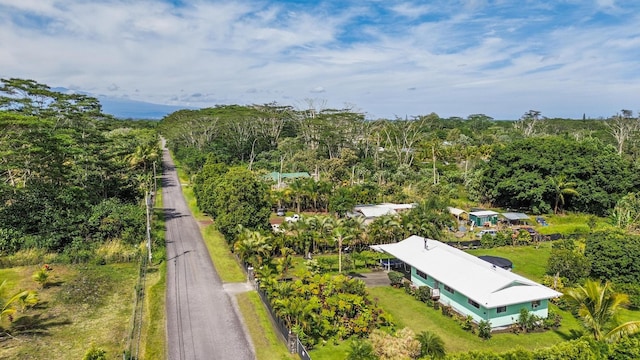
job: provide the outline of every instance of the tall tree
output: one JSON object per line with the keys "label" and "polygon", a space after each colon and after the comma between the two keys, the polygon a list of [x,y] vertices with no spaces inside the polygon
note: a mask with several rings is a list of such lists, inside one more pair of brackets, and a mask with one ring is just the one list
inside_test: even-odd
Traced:
{"label": "tall tree", "polygon": [[234,235],[234,231],[238,224],[253,230],[268,229],[268,221],[271,210],[268,200],[268,191],[265,183],[250,171],[243,167],[232,167],[215,186],[215,198],[213,202],[216,216],[215,223],[219,230],[227,237],[228,241],[232,240]]}
{"label": "tall tree", "polygon": [[562,174],[554,177],[549,176],[548,179],[552,191],[555,195],[554,210],[554,214],[558,214],[558,205],[564,206],[565,202],[565,195],[579,196],[578,192],[574,188],[576,185],[576,183],[572,181],[568,181],[566,175]]}
{"label": "tall tree", "polygon": [[591,333],[597,341],[604,340],[612,342],[619,340],[622,336],[631,335],[640,332],[640,321],[631,321],[618,325],[615,322],[615,316],[624,305],[628,303],[628,295],[614,292],[608,282],[603,284],[595,280],[587,280],[583,286],[567,289],[564,294],[565,299],[578,308],[578,314],[582,319],[585,326]]}
{"label": "tall tree", "polygon": [[610,133],[616,141],[618,154],[622,155],[625,149],[625,145],[631,137],[639,131],[640,131],[640,119],[632,117],[632,111],[623,109],[620,114],[615,115],[605,123]]}

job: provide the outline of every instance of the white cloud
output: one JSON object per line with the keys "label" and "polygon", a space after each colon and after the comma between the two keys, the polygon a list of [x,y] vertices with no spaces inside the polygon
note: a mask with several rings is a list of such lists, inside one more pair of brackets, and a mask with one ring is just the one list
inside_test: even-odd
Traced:
{"label": "white cloud", "polygon": [[[623,9],[619,3],[602,1],[591,7],[575,1],[573,13],[554,15],[554,8],[517,6],[517,14],[508,2],[467,1],[463,5],[446,2],[415,6],[408,2],[393,3],[391,12],[383,13],[386,1],[366,6],[333,8],[327,3],[311,9],[300,6],[285,8],[283,4],[251,1],[227,2],[194,2],[179,8],[164,2],[148,0],[134,2],[62,0],[57,2],[0,0],[0,76],[30,78],[54,86],[63,86],[96,93],[106,93],[162,103],[197,103],[208,107],[219,101],[233,103],[291,102],[310,93],[325,96],[333,107],[348,101],[374,116],[413,115],[435,112],[442,116],[463,116],[480,112],[496,117],[518,117],[529,108],[538,107],[548,116],[567,116],[589,108],[603,116],[634,105],[637,83],[640,77],[638,11],[605,24],[592,21],[602,9]],[[38,16],[29,26],[20,21],[25,14]],[[437,11],[440,19],[420,20]]]}

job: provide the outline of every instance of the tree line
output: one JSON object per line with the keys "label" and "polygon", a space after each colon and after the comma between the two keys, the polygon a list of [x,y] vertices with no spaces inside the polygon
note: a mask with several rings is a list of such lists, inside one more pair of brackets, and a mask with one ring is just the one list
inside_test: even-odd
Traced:
{"label": "tree line", "polygon": [[93,260],[97,247],[109,241],[119,242],[125,252],[132,246],[138,246],[145,238],[145,216],[141,201],[152,186],[153,163],[159,160],[158,138],[153,123],[145,122],[120,121],[102,113],[98,100],[85,95],[60,93],[34,81],[13,78],[0,80],[0,233],[0,253],[3,257],[23,250],[32,249],[61,254],[60,261],[80,262]]}

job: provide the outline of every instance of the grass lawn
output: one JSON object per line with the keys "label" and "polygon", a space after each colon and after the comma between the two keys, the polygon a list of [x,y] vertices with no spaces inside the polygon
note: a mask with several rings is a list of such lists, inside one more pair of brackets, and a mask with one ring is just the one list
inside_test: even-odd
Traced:
{"label": "grass lawn", "polygon": [[[0,343],[0,359],[32,359],[37,358],[60,359],[81,359],[92,344],[107,351],[108,358],[121,358],[130,330],[130,324],[138,272],[138,264],[115,264],[102,266],[84,265],[71,266],[61,265],[54,265],[49,280],[49,285],[39,291],[40,304],[24,313],[18,313],[13,323],[3,321],[2,326],[10,330],[14,339],[6,339]],[[38,285],[30,277],[38,269],[37,265],[5,269],[0,270],[0,278],[9,280],[9,290],[14,293],[21,289],[37,289]]]}
{"label": "grass lawn", "polygon": [[201,231],[213,263],[220,277],[223,282],[243,282],[247,280],[246,276],[242,270],[242,269],[230,251],[227,243],[222,234],[212,225],[209,225],[203,228],[201,226]]}
{"label": "grass lawn", "polygon": [[320,344],[313,349],[309,351],[310,357],[314,360],[343,360],[346,358],[350,348],[349,345],[350,341],[345,341],[335,345],[332,341],[324,345]]}
{"label": "grass lawn", "polygon": [[289,354],[284,342],[279,338],[268,314],[268,313],[259,296],[254,290],[250,292],[238,294],[236,297],[240,310],[243,316],[245,325],[249,331],[256,353],[256,359],[261,360],[299,359],[297,354]]}
{"label": "grass lawn", "polygon": [[551,252],[551,242],[542,242],[537,250],[534,246],[507,246],[489,249],[468,250],[467,252],[476,256],[489,255],[503,257],[509,259],[513,264],[513,272],[535,281],[540,281],[545,274],[548,260]]}
{"label": "grass lawn", "polygon": [[490,340],[484,341],[476,335],[464,331],[454,319],[442,315],[440,311],[434,309],[406,294],[404,290],[390,287],[376,287],[368,289],[372,297],[376,299],[382,308],[389,312],[395,321],[398,329],[405,327],[411,328],[414,332],[429,331],[435,332],[443,339],[447,352],[464,352],[474,350],[489,350],[501,352],[519,347],[530,349],[548,347],[572,337],[573,331],[578,331],[582,329],[578,321],[568,313],[560,311],[556,306],[551,307],[563,317],[562,325],[559,329],[539,333],[523,334],[518,335],[510,333],[494,334]]}

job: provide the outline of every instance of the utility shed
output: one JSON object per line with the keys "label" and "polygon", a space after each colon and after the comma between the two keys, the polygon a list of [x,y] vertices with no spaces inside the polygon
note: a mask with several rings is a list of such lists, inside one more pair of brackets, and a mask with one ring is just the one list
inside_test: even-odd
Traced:
{"label": "utility shed", "polygon": [[507,212],[500,214],[512,225],[523,225],[527,223],[527,222],[530,218],[529,216],[523,213],[515,212]]}
{"label": "utility shed", "polygon": [[459,220],[463,217],[463,216],[467,212],[461,209],[452,207],[448,207],[447,210],[448,208],[449,213],[453,215]]}
{"label": "utility shed", "polygon": [[475,224],[476,226],[495,225],[497,224],[498,218],[499,213],[493,211],[487,210],[480,211],[469,212],[469,220]]}

